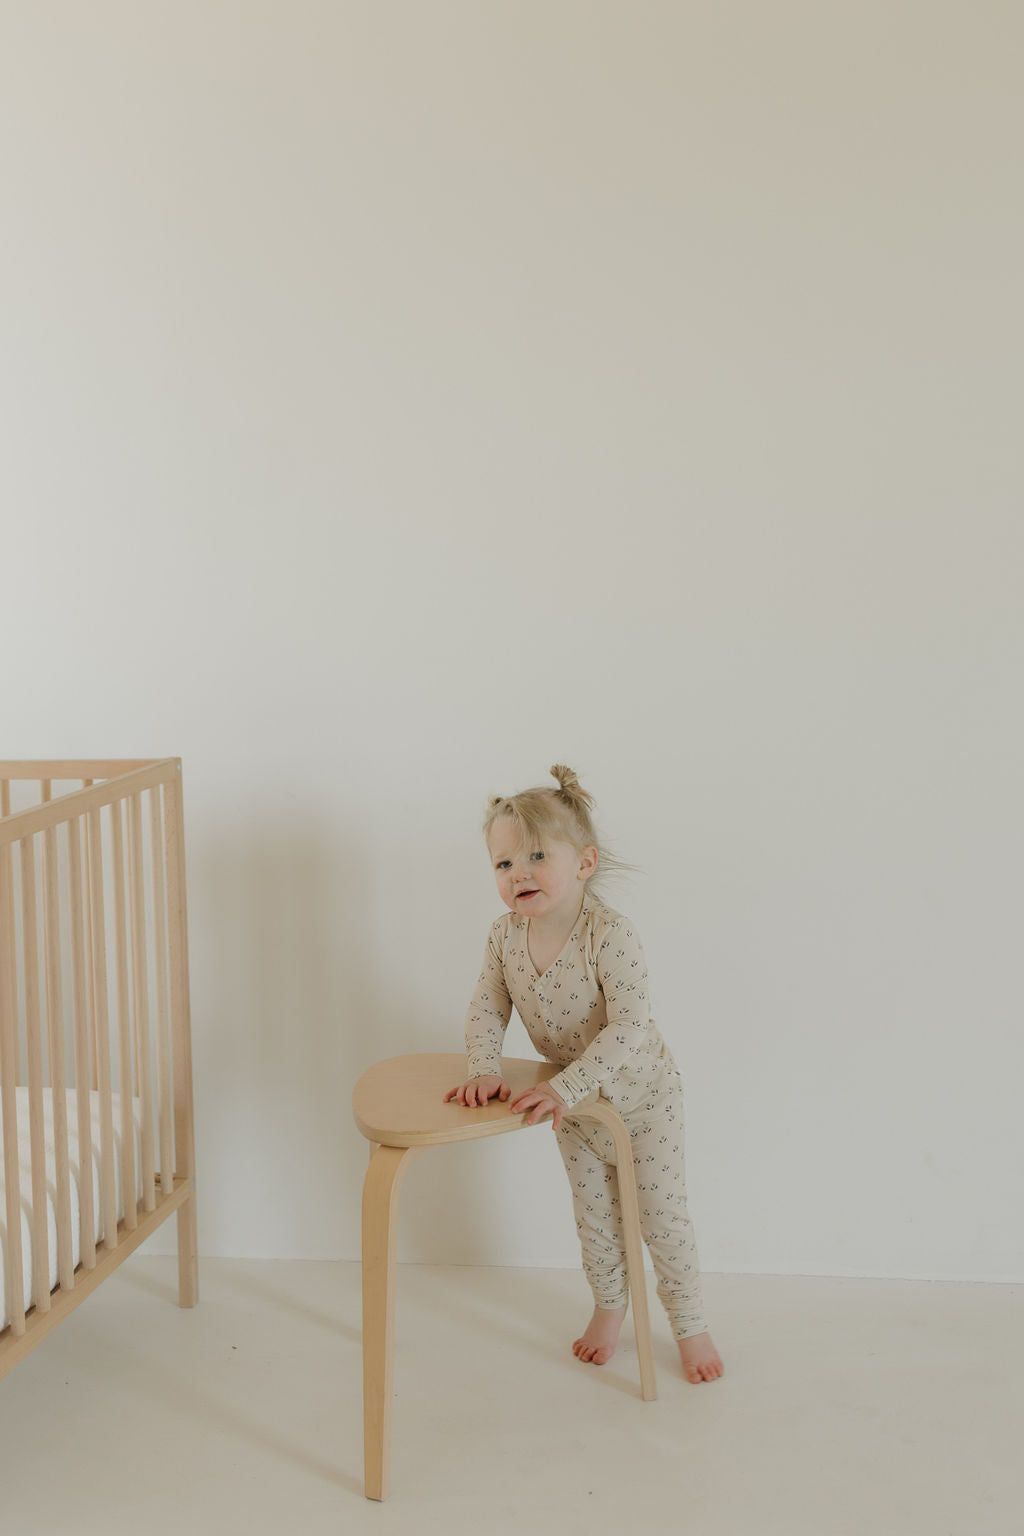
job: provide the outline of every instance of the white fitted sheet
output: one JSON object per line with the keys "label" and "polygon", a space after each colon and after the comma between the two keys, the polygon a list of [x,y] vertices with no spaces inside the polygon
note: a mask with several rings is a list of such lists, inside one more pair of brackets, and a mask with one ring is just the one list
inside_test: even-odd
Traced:
{"label": "white fitted sheet", "polygon": [[[33,1293],[31,1144],[29,1125],[29,1089],[21,1087],[15,1089],[19,1148],[23,1284],[26,1310],[37,1300]],[[44,1089],[44,1130],[46,1151],[48,1250],[51,1291],[57,1283],[56,1164],[54,1145],[52,1089]],[[73,1089],[66,1094],[71,1193],[71,1222],[73,1261],[77,1267],[81,1257],[80,1177],[77,1096]],[[98,1243],[104,1234],[100,1204],[100,1096],[95,1090],[90,1094],[93,1200]],[[3,1143],[0,1138],[0,1330],[10,1322],[7,1307],[7,1256],[8,1236],[6,1204],[2,1194],[4,1179]],[[115,1171],[118,1220],[125,1214],[120,1162],[121,1134],[120,1095],[112,1094],[115,1153]],[[136,1199],[141,1198],[140,1161],[141,1099],[133,1099],[135,1138]],[[0,1133],[3,1123],[0,1105]]]}

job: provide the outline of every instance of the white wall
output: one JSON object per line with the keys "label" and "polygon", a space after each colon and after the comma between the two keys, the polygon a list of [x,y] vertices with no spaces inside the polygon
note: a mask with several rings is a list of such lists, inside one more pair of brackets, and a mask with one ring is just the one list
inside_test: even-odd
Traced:
{"label": "white wall", "polygon": [[[552,760],[577,766],[619,851],[646,871],[617,897],[645,934],[658,1017],[688,1080],[689,1193],[707,1269],[1008,1279],[1024,1276],[1020,1220],[1021,614],[1020,285],[1021,12],[1008,4],[895,0],[603,4],[563,1],[32,3],[0,11],[3,208],[3,755],[181,754],[187,801],[203,1249],[209,1254],[356,1257],[364,1149],[348,1114],[352,1082],[376,1058],[409,1050],[455,1050],[495,900],[476,829],[484,796],[542,780]],[[549,1133],[423,1158],[405,1185],[405,1258],[545,1265],[577,1262],[567,1194]]]}

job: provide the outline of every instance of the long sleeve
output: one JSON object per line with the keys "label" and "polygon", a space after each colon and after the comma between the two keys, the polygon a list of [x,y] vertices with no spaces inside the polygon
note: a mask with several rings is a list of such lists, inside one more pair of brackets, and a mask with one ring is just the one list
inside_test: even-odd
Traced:
{"label": "long sleeve", "polygon": [[490,929],[481,972],[467,1014],[465,1033],[469,1076],[500,1075],[503,1040],[512,1010],[512,1001],[505,980],[502,950],[507,919],[501,918]]}
{"label": "long sleeve", "polygon": [[641,942],[627,920],[619,915],[606,929],[596,953],[596,975],[605,1002],[607,1021],[584,1051],[550,1082],[570,1107],[622,1077],[641,1081],[649,1072],[653,1030],[650,1017],[647,968]]}

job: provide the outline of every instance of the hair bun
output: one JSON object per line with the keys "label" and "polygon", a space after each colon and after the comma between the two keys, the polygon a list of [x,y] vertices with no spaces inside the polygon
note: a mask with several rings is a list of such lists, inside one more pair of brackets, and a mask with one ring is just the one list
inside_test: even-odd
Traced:
{"label": "hair bun", "polygon": [[551,767],[550,772],[558,781],[559,789],[554,793],[561,794],[577,810],[581,807],[590,807],[593,803],[593,797],[583,789],[574,770],[563,764],[556,764]]}

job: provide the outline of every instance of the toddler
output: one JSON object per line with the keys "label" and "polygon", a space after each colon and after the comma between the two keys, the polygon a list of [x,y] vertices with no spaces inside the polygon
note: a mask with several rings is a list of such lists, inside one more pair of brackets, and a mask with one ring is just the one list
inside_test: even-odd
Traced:
{"label": "toddler", "polygon": [[444,1097],[470,1107],[511,1097],[500,1071],[504,1034],[514,1005],[539,1053],[562,1070],[508,1104],[511,1113],[526,1113],[531,1125],[549,1111],[571,1187],[584,1267],[595,1301],[592,1319],[572,1348],[579,1359],[601,1365],[613,1356],[626,1308],[627,1280],[613,1141],[602,1126],[573,1119],[572,1109],[602,1093],[620,1114],[631,1136],[642,1231],[656,1271],[657,1289],[677,1341],[685,1376],[693,1383],[717,1380],[725,1370],[704,1321],[697,1253],[685,1194],[682,1083],[675,1061],[650,1016],[645,958],[632,922],[606,906],[588,887],[596,872],[614,862],[601,850],[590,815],[591,800],[572,770],[558,764],[550,770],[559,785],[491,799],[484,829],[499,894],[509,910],[491,926],[480,979],[466,1018],[468,1079]]}

